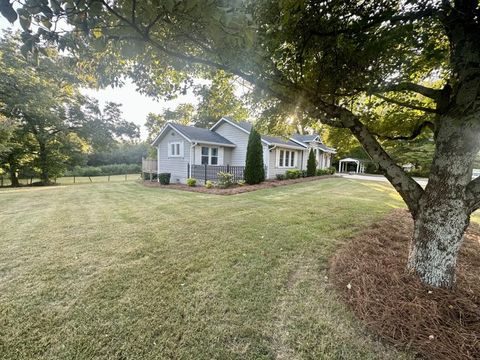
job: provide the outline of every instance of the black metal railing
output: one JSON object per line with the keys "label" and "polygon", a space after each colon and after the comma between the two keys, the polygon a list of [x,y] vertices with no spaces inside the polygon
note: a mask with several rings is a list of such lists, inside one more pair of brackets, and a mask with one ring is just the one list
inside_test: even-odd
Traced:
{"label": "black metal railing", "polygon": [[236,182],[244,179],[244,166],[218,165],[191,165],[191,172],[189,175],[189,177],[206,182],[207,180],[216,181],[218,180],[218,173],[220,172],[229,173],[233,175],[232,181]]}

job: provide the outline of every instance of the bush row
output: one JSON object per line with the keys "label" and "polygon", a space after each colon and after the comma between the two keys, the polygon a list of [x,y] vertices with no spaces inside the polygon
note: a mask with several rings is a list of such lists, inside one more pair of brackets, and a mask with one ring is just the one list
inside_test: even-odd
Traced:
{"label": "bush row", "polygon": [[104,165],[96,167],[92,166],[77,166],[72,169],[65,172],[64,176],[96,176],[115,175],[119,175],[135,173],[141,173],[141,164],[112,164],[110,165]]}
{"label": "bush row", "polygon": [[[286,171],[285,174],[277,174],[276,176],[277,180],[294,179],[300,178],[307,177],[307,170],[292,169]],[[316,172],[316,176],[330,175],[335,173],[335,168],[333,167],[328,167],[330,168],[322,169],[317,169]]]}

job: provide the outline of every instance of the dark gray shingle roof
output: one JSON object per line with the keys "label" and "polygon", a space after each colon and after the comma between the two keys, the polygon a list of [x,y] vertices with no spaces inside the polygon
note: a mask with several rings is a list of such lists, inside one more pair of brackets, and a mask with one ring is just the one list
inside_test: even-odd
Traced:
{"label": "dark gray shingle roof", "polygon": [[198,142],[202,142],[222,144],[233,146],[236,145],[231,142],[217,133],[208,129],[201,128],[192,126],[187,126],[174,123],[170,123],[170,125],[185,136],[192,141]]}
{"label": "dark gray shingle roof", "polygon": [[[265,135],[261,135],[261,138],[265,141],[272,144],[281,145],[286,145],[296,147],[301,147],[300,145],[288,139],[286,139],[279,137]],[[251,131],[253,125],[251,123],[243,121],[237,122],[236,122],[231,119],[225,118],[228,120],[233,122],[245,130],[249,132]]]}
{"label": "dark gray shingle roof", "polygon": [[314,134],[310,135],[309,134],[305,135],[299,134],[294,134],[293,133],[292,138],[298,141],[305,142],[309,142],[313,141],[319,136],[318,134]]}

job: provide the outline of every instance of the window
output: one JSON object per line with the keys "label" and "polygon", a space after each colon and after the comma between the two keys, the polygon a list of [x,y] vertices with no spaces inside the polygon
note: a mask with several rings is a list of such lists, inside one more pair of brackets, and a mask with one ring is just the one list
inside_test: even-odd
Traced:
{"label": "window", "polygon": [[207,147],[203,146],[202,148],[201,146],[201,164],[204,165],[218,165],[218,157],[219,151],[218,147]]}
{"label": "window", "polygon": [[207,147],[202,147],[201,150],[201,155],[202,153],[201,159],[201,163],[202,165],[209,164],[209,148]]}
{"label": "window", "polygon": [[169,145],[168,152],[168,156],[171,157],[183,157],[183,143],[181,142],[170,142]]}
{"label": "window", "polygon": [[210,161],[211,165],[218,165],[218,148],[211,148],[211,154]]}
{"label": "window", "polygon": [[278,155],[279,153],[278,160],[278,167],[295,167],[295,151],[283,150],[279,150]]}

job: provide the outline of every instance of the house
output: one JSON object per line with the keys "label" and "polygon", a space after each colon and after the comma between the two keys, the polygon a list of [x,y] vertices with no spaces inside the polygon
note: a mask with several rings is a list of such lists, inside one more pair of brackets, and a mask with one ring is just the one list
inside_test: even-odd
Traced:
{"label": "house", "polygon": [[[167,123],[155,139],[152,144],[157,150],[157,173],[171,172],[171,181],[184,183],[186,179],[197,174],[207,174],[207,169],[214,174],[227,169],[244,170],[249,135],[253,124],[246,122],[236,122],[228,118],[223,117],[209,129],[181,125],[174,123]],[[261,137],[266,178],[270,179],[275,178],[277,174],[283,174],[289,169],[305,169],[310,149],[314,149],[317,159],[318,168],[326,168],[331,166],[331,155],[335,153],[335,149],[325,146],[318,134],[310,135],[295,134],[290,139],[263,135]]]}

